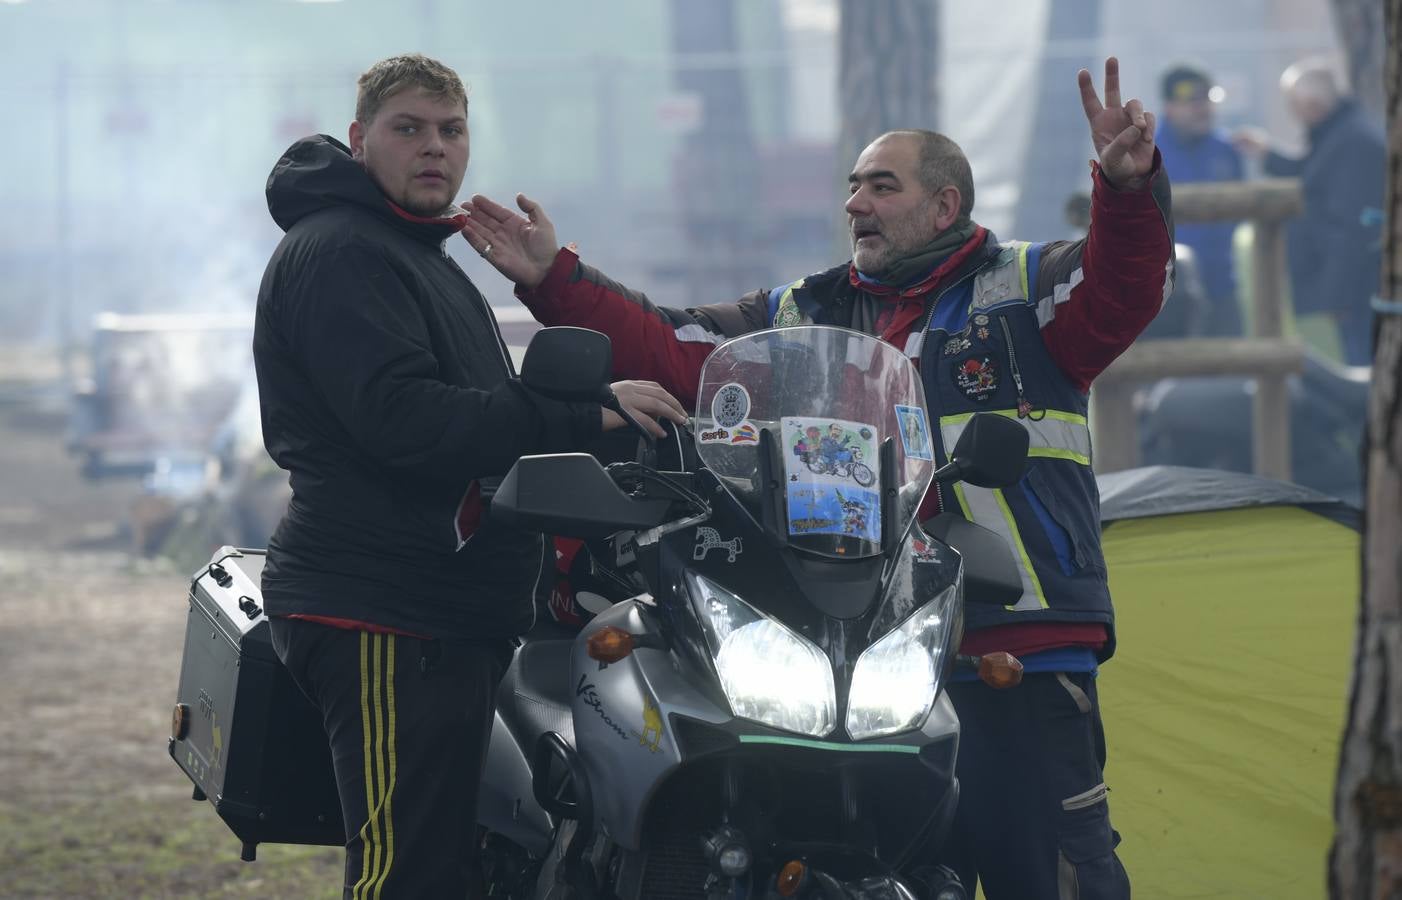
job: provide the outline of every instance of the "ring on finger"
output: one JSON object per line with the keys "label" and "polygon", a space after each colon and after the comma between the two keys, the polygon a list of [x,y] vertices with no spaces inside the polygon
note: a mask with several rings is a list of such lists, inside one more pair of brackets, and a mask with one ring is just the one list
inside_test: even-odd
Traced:
{"label": "ring on finger", "polygon": [[493,248],[491,242],[488,242],[483,248],[480,252],[480,255],[485,258],[490,256]]}

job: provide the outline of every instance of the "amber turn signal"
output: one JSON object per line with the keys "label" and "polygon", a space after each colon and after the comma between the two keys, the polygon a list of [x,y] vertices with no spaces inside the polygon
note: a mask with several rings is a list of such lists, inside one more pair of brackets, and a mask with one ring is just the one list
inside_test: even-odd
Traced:
{"label": "amber turn signal", "polygon": [[798,860],[792,860],[782,867],[776,881],[776,890],[780,897],[791,897],[796,896],[804,884],[806,873],[806,868],[803,862]]}
{"label": "amber turn signal", "polygon": [[604,663],[615,663],[629,656],[634,650],[634,637],[628,632],[615,626],[604,626],[589,637],[586,642],[587,652],[591,658]]}
{"label": "amber turn signal", "polygon": [[183,740],[188,736],[190,725],[190,707],[185,704],[177,704],[173,707],[171,726],[171,737],[175,740]]}
{"label": "amber turn signal", "polygon": [[1016,686],[1021,682],[1023,674],[1023,666],[1017,658],[1003,650],[982,655],[979,662],[979,678],[991,688],[1002,690]]}

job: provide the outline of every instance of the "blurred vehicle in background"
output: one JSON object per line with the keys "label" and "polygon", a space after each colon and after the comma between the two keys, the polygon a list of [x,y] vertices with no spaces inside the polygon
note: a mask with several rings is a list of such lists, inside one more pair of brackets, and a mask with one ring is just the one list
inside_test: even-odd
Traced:
{"label": "blurred vehicle in background", "polygon": [[[140,479],[143,489],[129,509],[127,523],[133,551],[144,555],[163,554],[183,568],[197,567],[220,545],[264,547],[291,498],[286,473],[276,467],[263,446],[256,379],[251,356],[252,316],[103,313],[96,318],[82,376],[74,386],[66,444],[70,452],[83,458],[82,473],[89,479],[120,477]],[[496,310],[517,365],[528,337],[539,327],[525,309],[510,307]]]}
{"label": "blurred vehicle in background", "polygon": [[[1137,398],[1141,465],[1189,466],[1250,473],[1253,469],[1253,379],[1233,376],[1164,379],[1144,387]],[[1342,366],[1306,346],[1304,372],[1286,379],[1290,404],[1292,481],[1359,507],[1362,503],[1361,449],[1370,375],[1370,368]]]}
{"label": "blurred vehicle in background", "polygon": [[167,314],[123,315],[102,312],[95,320],[86,363],[87,374],[75,384],[67,446],[83,459],[83,472],[88,478],[146,475],[159,468],[183,467],[204,456],[214,434],[237,401],[245,377],[252,372],[251,351],[252,321],[250,316]]}
{"label": "blurred vehicle in background", "polygon": [[251,367],[242,382],[235,403],[213,433],[206,448],[205,477],[196,484],[158,483],[148,476],[147,495],[161,498],[167,506],[166,526],[144,552],[158,552],[171,559],[182,569],[194,569],[207,559],[211,547],[226,545],[263,548],[285,511],[291,492],[286,472],[277,467],[264,448],[256,380]]}
{"label": "blurred vehicle in background", "polygon": [[[66,446],[82,460],[82,473],[89,479],[120,477],[141,479],[144,492],[133,502],[128,519],[134,551],[152,553],[172,530],[182,507],[207,496],[216,486],[228,483],[232,455],[219,449],[219,442],[230,445],[231,418],[252,381],[252,316],[199,314],[128,314],[102,313],[96,317],[86,357],[79,368],[84,374],[74,383]],[[255,392],[252,438],[258,440]]]}
{"label": "blurred vehicle in background", "polygon": [[[1205,376],[1162,379],[1144,384],[1135,392],[1140,466],[1169,465],[1253,473],[1253,379],[1240,376]],[[1306,341],[1304,371],[1287,379],[1291,428],[1291,481],[1361,508],[1362,502],[1361,450],[1370,368],[1343,365]],[[1137,340],[1206,338],[1211,307],[1192,248],[1178,242],[1175,248],[1175,287],[1160,313]],[[1089,195],[1081,193],[1069,195],[1063,212],[1068,223],[1083,232],[1089,222]]]}

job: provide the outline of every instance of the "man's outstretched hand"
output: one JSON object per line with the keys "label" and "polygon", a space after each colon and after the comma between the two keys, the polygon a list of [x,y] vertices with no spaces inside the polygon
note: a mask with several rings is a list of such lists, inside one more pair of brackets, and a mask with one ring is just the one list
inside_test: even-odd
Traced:
{"label": "man's outstretched hand", "polygon": [[1153,166],[1155,119],[1153,113],[1146,112],[1141,101],[1137,98],[1121,104],[1118,59],[1110,56],[1105,62],[1104,103],[1098,97],[1090,73],[1082,68],[1077,74],[1083,106],[1095,148],[1099,157],[1102,173],[1116,189],[1135,190],[1143,186]]}
{"label": "man's outstretched hand", "polygon": [[[688,420],[687,411],[676,398],[654,381],[620,381],[612,383],[611,387],[621,406],[655,437],[664,437],[666,433],[658,421],[665,418],[678,425],[685,425]],[[604,432],[624,427],[626,423],[624,419],[612,410],[602,409],[602,425]]]}
{"label": "man's outstretched hand", "polygon": [[541,206],[519,193],[516,200],[525,217],[481,195],[475,195],[464,208],[468,214],[462,234],[474,250],[514,283],[527,288],[535,288],[543,281],[559,249],[554,228]]}

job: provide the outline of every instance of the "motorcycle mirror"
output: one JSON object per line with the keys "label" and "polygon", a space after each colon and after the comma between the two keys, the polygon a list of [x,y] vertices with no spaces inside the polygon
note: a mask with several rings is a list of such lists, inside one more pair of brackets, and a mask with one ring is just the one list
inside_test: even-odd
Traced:
{"label": "motorcycle mirror", "polygon": [[634,430],[641,434],[650,449],[655,446],[656,440],[622,405],[614,393],[609,381],[612,369],[610,338],[600,332],[571,326],[556,326],[537,331],[529,344],[521,368],[521,380],[524,385],[548,397],[562,401],[597,402],[621,416]]}
{"label": "motorcycle mirror", "polygon": [[950,462],[935,473],[935,478],[942,481],[961,480],[973,486],[988,488],[999,488],[1011,486],[1020,480],[1025,470],[1029,443],[1029,434],[1021,425],[1003,416],[991,413],[975,413],[965,427],[954,446]]}
{"label": "motorcycle mirror", "polygon": [[578,327],[559,326],[541,329],[530,340],[521,369],[521,381],[525,386],[550,398],[563,401],[598,402],[612,398],[609,382],[612,366],[610,338],[599,332]]}

